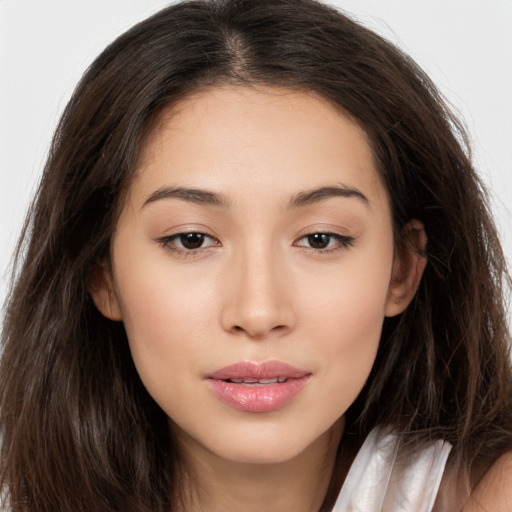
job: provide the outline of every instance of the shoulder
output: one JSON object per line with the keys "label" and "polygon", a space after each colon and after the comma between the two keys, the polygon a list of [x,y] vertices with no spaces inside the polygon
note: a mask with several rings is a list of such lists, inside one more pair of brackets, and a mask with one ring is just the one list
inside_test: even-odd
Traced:
{"label": "shoulder", "polygon": [[510,512],[512,509],[512,450],[502,455],[490,468],[485,474],[475,489],[474,489],[464,507],[462,512]]}

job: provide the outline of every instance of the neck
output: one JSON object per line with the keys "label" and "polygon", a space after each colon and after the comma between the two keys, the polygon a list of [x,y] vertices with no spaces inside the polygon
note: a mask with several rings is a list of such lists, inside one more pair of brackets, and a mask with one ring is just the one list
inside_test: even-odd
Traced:
{"label": "neck", "polygon": [[337,449],[343,429],[343,422],[341,419],[327,432],[317,439],[300,454],[287,461],[270,464],[257,464],[236,462],[224,459],[197,445],[191,448],[189,443],[179,443],[182,447],[182,459],[186,468],[184,481],[181,486],[185,492],[181,497],[182,505],[182,512],[240,512],[254,512],[264,510],[268,512],[317,512],[320,508],[328,489],[335,462]]}

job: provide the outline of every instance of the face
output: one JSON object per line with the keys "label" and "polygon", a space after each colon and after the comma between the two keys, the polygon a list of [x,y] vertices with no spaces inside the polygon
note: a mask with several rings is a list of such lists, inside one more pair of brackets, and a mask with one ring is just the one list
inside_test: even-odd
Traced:
{"label": "face", "polygon": [[227,460],[251,462],[277,462],[291,459],[330,434],[363,387],[374,362],[384,317],[404,310],[417,280],[409,269],[420,268],[411,255],[402,258],[394,249],[390,206],[386,190],[379,178],[364,131],[315,95],[267,88],[224,87],[198,93],[165,112],[146,143],[112,242],[112,270],[92,293],[97,305],[107,317],[124,322],[135,365],[148,392],[169,416],[171,426],[185,445],[199,447]]}

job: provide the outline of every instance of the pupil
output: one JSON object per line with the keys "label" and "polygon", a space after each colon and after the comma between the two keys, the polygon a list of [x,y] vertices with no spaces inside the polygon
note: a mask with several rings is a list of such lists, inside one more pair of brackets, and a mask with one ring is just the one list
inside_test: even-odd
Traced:
{"label": "pupil", "polygon": [[183,246],[188,249],[197,249],[201,247],[203,243],[204,239],[204,235],[200,233],[188,233],[180,236],[180,241]]}
{"label": "pupil", "polygon": [[308,236],[308,242],[311,247],[317,249],[322,249],[327,247],[330,241],[330,236],[326,234],[320,233],[316,233]]}

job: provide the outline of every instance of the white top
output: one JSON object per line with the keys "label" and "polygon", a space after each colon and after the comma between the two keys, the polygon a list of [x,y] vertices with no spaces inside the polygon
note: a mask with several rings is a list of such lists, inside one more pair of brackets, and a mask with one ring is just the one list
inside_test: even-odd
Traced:
{"label": "white top", "polygon": [[440,440],[433,443],[407,458],[406,464],[399,458],[400,438],[388,430],[374,429],[367,437],[352,464],[333,510],[335,512],[431,512],[433,508],[451,447],[450,443]]}

